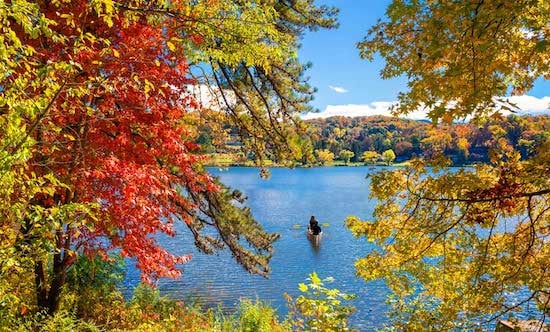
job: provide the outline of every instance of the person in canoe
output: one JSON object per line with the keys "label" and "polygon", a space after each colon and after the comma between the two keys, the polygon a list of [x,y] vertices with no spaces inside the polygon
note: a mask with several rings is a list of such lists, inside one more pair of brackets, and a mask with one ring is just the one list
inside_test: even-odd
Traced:
{"label": "person in canoe", "polygon": [[320,225],[319,227],[319,223],[315,218],[315,216],[311,216],[310,220],[310,224],[308,228],[308,231],[311,232],[312,235],[317,235],[321,233],[322,231]]}

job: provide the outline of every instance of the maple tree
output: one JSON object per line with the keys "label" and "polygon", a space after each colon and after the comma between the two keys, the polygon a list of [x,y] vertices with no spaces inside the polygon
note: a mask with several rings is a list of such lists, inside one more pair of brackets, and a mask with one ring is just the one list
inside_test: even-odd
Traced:
{"label": "maple tree", "polygon": [[311,1],[246,2],[234,1],[59,1],[5,3],[0,4],[3,36],[1,47],[3,75],[0,82],[1,163],[2,229],[1,297],[15,290],[17,281],[25,280],[33,289],[34,300],[26,298],[13,299],[12,311],[30,307],[47,310],[51,314],[57,310],[67,271],[79,254],[106,256],[106,252],[116,249],[125,257],[135,257],[143,279],[150,282],[161,276],[177,277],[182,271],[177,266],[190,258],[171,254],[157,243],[154,235],[159,232],[175,237],[174,223],[182,220],[193,235],[198,248],[207,254],[228,247],[235,260],[252,273],[267,275],[274,242],[278,235],[265,232],[246,207],[241,193],[226,188],[201,167],[205,158],[195,141],[198,135],[196,121],[204,106],[188,89],[205,83],[219,95],[218,113],[227,114],[240,131],[242,140],[254,153],[259,164],[269,154],[281,159],[293,157],[288,142],[294,137],[298,122],[295,117],[311,97],[312,90],[301,76],[305,68],[295,59],[298,40],[304,29],[334,26],[334,9],[314,6]]}
{"label": "maple tree", "polygon": [[387,62],[381,73],[381,78],[390,78],[404,74],[408,76],[410,89],[398,95],[399,104],[394,108],[397,113],[406,114],[424,107],[428,112],[428,116],[435,122],[442,120],[447,122],[470,115],[479,116],[490,114],[503,108],[514,109],[505,97],[510,89],[513,94],[523,94],[531,88],[538,77],[549,78],[548,41],[548,23],[549,7],[545,2],[525,0],[511,2],[505,1],[480,1],[392,1],[387,10],[388,20],[381,21],[370,29],[368,35],[359,45],[361,56],[370,60],[378,52]]}
{"label": "maple tree", "polygon": [[[452,171],[441,167],[449,164],[440,153],[435,153],[436,167],[430,169],[424,160],[413,161],[411,167],[372,175],[372,196],[378,200],[372,221],[362,221],[355,217],[349,217],[348,226],[356,236],[364,236],[378,245],[376,249],[356,262],[357,273],[368,281],[384,277],[393,294],[390,300],[393,306],[392,316],[395,327],[406,330],[486,329],[499,318],[514,314],[529,305],[538,307],[539,313],[532,317],[543,321],[550,308],[550,245],[548,247],[550,212],[550,142],[546,137],[529,159],[522,161],[518,152],[513,149],[513,140],[518,137],[496,125],[488,125],[493,137],[489,152],[490,163]],[[505,99],[507,91],[522,93],[528,90],[537,78],[550,76],[548,50],[550,4],[539,1],[480,1],[393,1],[388,8],[386,19],[373,27],[365,40],[359,44],[362,55],[370,59],[378,51],[387,62],[381,77],[390,77],[405,74],[409,77],[409,90],[401,95],[395,113],[404,114],[425,105],[433,122],[451,122],[471,114],[478,125],[483,126],[500,116],[494,112],[510,107],[494,100]],[[451,142],[453,137],[444,135],[430,142],[436,149]],[[489,113],[494,119],[483,119]]]}

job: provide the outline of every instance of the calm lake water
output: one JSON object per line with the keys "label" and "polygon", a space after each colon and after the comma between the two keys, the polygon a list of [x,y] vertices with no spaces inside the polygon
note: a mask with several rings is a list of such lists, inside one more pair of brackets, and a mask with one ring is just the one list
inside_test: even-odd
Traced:
{"label": "calm lake water", "polygon": [[[247,203],[256,219],[260,221],[267,231],[279,233],[281,237],[275,244],[275,252],[271,262],[272,272],[269,279],[249,274],[233,260],[227,251],[216,255],[199,254],[193,244],[193,239],[184,225],[180,225],[176,238],[162,237],[158,240],[172,252],[180,254],[193,254],[193,259],[183,266],[183,276],[178,280],[168,279],[159,280],[158,285],[162,293],[172,298],[197,301],[206,307],[215,307],[221,304],[227,310],[234,308],[240,298],[260,299],[268,302],[276,308],[282,319],[287,313],[286,301],[283,296],[285,292],[294,297],[299,296],[298,283],[307,283],[308,274],[315,271],[322,278],[332,276],[336,281],[325,286],[358,295],[357,299],[349,302],[358,309],[350,319],[351,326],[363,331],[372,331],[386,322],[385,312],[390,308],[384,303],[388,292],[383,281],[367,282],[355,276],[354,262],[371,251],[374,245],[363,239],[355,239],[343,224],[347,216],[354,215],[366,220],[370,218],[376,203],[369,199],[369,182],[365,175],[383,170],[376,167],[331,167],[286,169],[273,168],[269,179],[261,179],[257,168],[234,167],[227,169],[210,169],[211,173],[220,177],[223,183],[241,191],[248,197]],[[323,229],[323,237],[319,246],[315,248],[306,237],[306,229],[311,215],[315,215],[321,224],[328,223]],[[139,272],[130,260],[124,287],[129,291],[139,283]],[[529,305],[517,318],[524,319],[540,316],[535,305]],[[512,220],[500,224],[498,231],[506,232],[508,227],[512,230],[516,222]],[[517,302],[514,295],[510,294],[510,302]]]}
{"label": "calm lake water", "polygon": [[[357,309],[351,319],[352,326],[366,331],[380,326],[386,320],[384,314],[387,309],[385,302],[387,291],[383,282],[367,282],[356,277],[354,263],[357,258],[366,255],[373,247],[363,239],[355,239],[343,224],[347,216],[354,215],[364,218],[369,218],[374,209],[374,202],[369,200],[369,184],[365,176],[380,169],[369,167],[332,167],[287,169],[283,168],[273,168],[269,179],[260,179],[258,169],[234,167],[225,170],[211,169],[211,173],[219,175],[223,183],[240,190],[248,197],[248,206],[267,231],[281,233],[281,237],[275,244],[276,250],[271,262],[272,272],[269,279],[249,274],[241,267],[235,263],[228,253],[213,256],[201,254],[194,248],[191,236],[182,228],[175,239],[161,239],[164,246],[177,253],[193,253],[193,259],[183,266],[183,275],[179,280],[163,279],[158,285],[162,293],[177,299],[195,298],[207,306],[215,306],[221,301],[225,307],[231,308],[243,297],[267,301],[277,308],[280,316],[286,315],[287,311],[284,293],[299,296],[298,283],[305,283],[309,274],[314,271],[322,278],[331,276],[336,280],[326,286],[359,296],[351,302]],[[323,238],[318,248],[314,248],[306,236],[306,228],[311,215],[315,215],[321,224],[328,223],[329,227],[323,227]],[[131,287],[139,281],[139,273],[129,261],[126,286]],[[297,224],[301,225],[300,229],[293,228]]]}

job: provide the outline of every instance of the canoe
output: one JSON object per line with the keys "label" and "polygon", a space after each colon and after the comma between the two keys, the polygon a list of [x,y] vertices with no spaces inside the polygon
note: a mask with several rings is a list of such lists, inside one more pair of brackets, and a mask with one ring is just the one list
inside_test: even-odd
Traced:
{"label": "canoe", "polygon": [[319,234],[315,235],[312,232],[308,227],[307,232],[307,238],[311,241],[318,244],[322,237],[322,230]]}

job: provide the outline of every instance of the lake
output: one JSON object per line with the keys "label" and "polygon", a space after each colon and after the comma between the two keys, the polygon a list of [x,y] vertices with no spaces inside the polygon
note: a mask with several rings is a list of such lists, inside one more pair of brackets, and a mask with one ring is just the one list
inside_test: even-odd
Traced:
{"label": "lake", "polygon": [[[351,325],[362,330],[371,330],[385,322],[385,312],[388,308],[385,302],[387,290],[383,282],[367,282],[356,277],[354,263],[357,258],[366,255],[373,246],[364,239],[355,239],[343,224],[347,216],[354,215],[364,219],[369,218],[374,209],[374,201],[369,200],[369,184],[366,175],[381,169],[374,167],[328,167],[288,169],[284,168],[272,168],[270,179],[261,179],[257,168],[234,167],[224,170],[210,169],[212,174],[220,176],[223,183],[241,191],[248,197],[247,203],[256,219],[260,221],[266,230],[281,234],[281,238],[275,243],[275,252],[271,262],[272,272],[269,279],[249,274],[225,252],[217,256],[205,255],[197,252],[193,245],[192,237],[182,226],[176,238],[161,238],[162,245],[177,253],[193,253],[193,259],[183,266],[183,275],[179,280],[166,279],[160,280],[158,285],[162,293],[173,298],[184,299],[194,298],[206,306],[215,306],[220,302],[227,308],[233,307],[240,297],[257,298],[272,303],[282,318],[287,312],[286,303],[283,296],[285,292],[294,297],[299,296],[298,283],[307,283],[307,276],[314,271],[322,278],[331,276],[335,278],[334,282],[325,285],[330,288],[337,288],[344,292],[356,294],[359,298],[349,302],[357,308],[350,320]],[[306,229],[311,215],[315,215],[321,224],[328,223],[323,229],[323,237],[318,248],[313,247],[306,237]],[[139,273],[130,262],[125,283],[129,288],[139,281]],[[302,225],[298,230],[296,224]]]}
{"label": "lake", "polygon": [[[350,325],[362,331],[372,331],[386,322],[385,312],[390,308],[385,302],[388,291],[383,281],[366,282],[356,277],[354,263],[357,258],[365,256],[374,246],[363,238],[355,239],[343,224],[347,216],[354,215],[364,220],[369,219],[375,207],[375,201],[369,200],[369,182],[365,175],[392,168],[370,167],[328,167],[288,169],[284,168],[272,168],[270,179],[261,179],[257,168],[233,167],[225,170],[214,168],[208,170],[213,174],[219,176],[223,183],[241,191],[248,197],[247,203],[256,219],[260,221],[267,231],[279,233],[281,237],[275,244],[275,252],[270,264],[272,271],[269,279],[249,274],[232,259],[229,253],[224,251],[218,255],[206,255],[198,252],[194,246],[192,236],[183,224],[178,226],[176,238],[160,237],[159,241],[172,252],[179,254],[193,254],[193,259],[183,266],[183,276],[178,279],[161,279],[158,284],[161,293],[172,298],[197,301],[207,307],[215,307],[221,304],[224,309],[231,310],[242,297],[264,300],[276,308],[282,319],[287,313],[286,301],[282,295],[286,292],[294,298],[299,295],[298,283],[307,283],[308,274],[315,271],[321,278],[332,277],[336,280],[324,286],[357,295],[357,299],[349,302],[358,310],[350,317]],[[323,237],[319,246],[315,248],[305,235],[310,215],[315,215],[321,224],[328,223],[323,229]],[[129,260],[127,273],[123,287],[129,291],[139,283],[139,272]],[[541,316],[532,302],[526,305],[524,312],[516,315],[521,319]],[[499,225],[497,231],[506,232],[508,227],[514,228],[516,221],[508,220]],[[510,301],[517,302],[516,295],[510,293]],[[527,290],[522,290],[516,294],[525,297]],[[488,230],[480,230],[481,235]]]}

